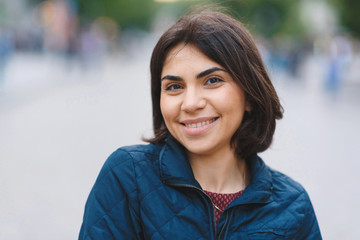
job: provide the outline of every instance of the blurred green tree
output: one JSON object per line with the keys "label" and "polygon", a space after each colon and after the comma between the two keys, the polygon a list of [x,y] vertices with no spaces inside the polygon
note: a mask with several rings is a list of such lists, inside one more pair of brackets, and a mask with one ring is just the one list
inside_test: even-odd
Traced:
{"label": "blurred green tree", "polygon": [[[192,0],[177,0],[165,3],[160,1],[150,0],[64,0],[70,2],[75,5],[81,22],[91,21],[99,17],[105,16],[114,19],[119,25],[122,28],[134,27],[148,30],[152,23],[152,19],[158,11],[169,11],[175,18],[182,14],[189,6],[197,4],[213,4],[228,7],[232,13],[236,14],[235,16],[247,25],[252,31],[269,38],[275,35],[296,35],[300,36],[303,32],[298,12],[298,7],[301,1],[285,0]],[[43,2],[40,0],[29,0],[33,2]]]}
{"label": "blurred green tree", "polygon": [[330,1],[330,3],[334,4],[335,8],[338,12],[340,16],[340,20],[343,27],[350,32],[350,33],[359,38],[360,36],[360,21],[359,17],[360,9],[360,1],[358,0],[328,0]]}
{"label": "blurred green tree", "polygon": [[223,5],[227,6],[239,16],[240,20],[247,24],[250,29],[265,37],[270,38],[276,35],[299,35],[303,33],[303,30],[300,19],[298,9],[300,1],[284,0],[236,0],[232,1],[224,1]]}
{"label": "blurred green tree", "polygon": [[192,5],[199,4],[213,4],[226,7],[234,17],[240,20],[247,25],[247,26],[251,31],[268,38],[280,35],[285,35],[300,36],[304,33],[304,29],[300,20],[299,7],[302,1],[284,0],[216,0],[198,1],[194,0],[190,1],[183,0],[179,0],[171,4],[173,6],[172,10],[177,9],[176,13],[180,15],[182,13],[179,9],[185,10],[187,8]]}
{"label": "blurred green tree", "polygon": [[[99,17],[107,17],[111,18],[117,22],[121,28],[134,27],[144,29],[148,29],[151,24],[152,19],[156,12],[159,4],[153,0],[62,0],[68,2],[71,6],[75,7],[81,24],[90,21],[94,20]],[[44,0],[29,0],[29,2],[37,4],[38,3],[44,2]],[[50,1],[56,1],[54,0],[47,0]]]}
{"label": "blurred green tree", "polygon": [[121,28],[135,27],[144,29],[148,29],[151,24],[152,19],[156,11],[156,3],[152,0],[88,0],[78,0],[78,13],[81,21],[83,19],[88,19],[92,20],[98,17],[105,16],[109,17],[113,19],[118,23]]}

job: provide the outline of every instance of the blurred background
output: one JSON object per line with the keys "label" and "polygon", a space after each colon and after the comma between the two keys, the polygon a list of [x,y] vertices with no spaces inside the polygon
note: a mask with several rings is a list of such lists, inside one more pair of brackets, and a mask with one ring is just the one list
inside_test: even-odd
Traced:
{"label": "blurred background", "polygon": [[120,146],[141,143],[141,136],[152,136],[149,62],[152,49],[160,36],[190,5],[213,2],[230,8],[232,13],[249,28],[255,37],[285,110],[284,119],[279,121],[273,144],[270,149],[261,155],[270,166],[287,174],[302,184],[308,191],[315,209],[324,239],[358,239],[360,235],[360,187],[360,159],[358,151],[360,147],[360,41],[360,1],[354,0],[243,0],[221,1],[168,0],[0,0],[0,239],[23,240],[56,239],[77,239],[86,199],[105,159]]}

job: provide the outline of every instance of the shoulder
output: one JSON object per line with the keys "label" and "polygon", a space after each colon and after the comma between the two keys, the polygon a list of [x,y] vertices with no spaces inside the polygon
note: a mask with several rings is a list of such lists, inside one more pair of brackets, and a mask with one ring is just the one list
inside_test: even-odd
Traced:
{"label": "shoulder", "polygon": [[305,209],[310,202],[306,191],[302,185],[290,177],[279,171],[275,170],[270,167],[258,156],[254,156],[249,162],[249,167],[253,176],[253,187],[257,195],[264,191],[267,195],[262,197],[266,198],[270,197],[271,206],[280,211],[287,210],[294,210],[295,208],[302,213],[302,209]]}
{"label": "shoulder", "polygon": [[271,173],[273,188],[274,191],[278,191],[285,192],[283,193],[290,196],[292,195],[297,196],[302,194],[306,192],[304,188],[301,184],[282,172],[269,168],[270,173]]}
{"label": "shoulder", "polygon": [[158,160],[159,153],[162,147],[161,145],[147,144],[149,145],[139,145],[125,146],[117,149],[108,157],[100,171],[93,188],[93,192],[107,192],[114,191],[114,188],[119,188],[120,184],[122,190],[128,192],[134,192],[136,189],[136,184],[139,168],[146,169],[155,165]]}
{"label": "shoulder", "polygon": [[312,204],[308,194],[304,187],[301,184],[285,174],[270,168],[269,168],[272,178],[273,192],[272,196],[274,201],[285,208],[287,212],[291,212],[293,216],[297,218],[306,217],[307,214],[312,214],[313,210]]}
{"label": "shoulder", "polygon": [[[137,184],[138,176],[137,165],[141,162],[149,166],[158,159],[157,154],[162,149],[160,145],[149,144],[147,145],[137,145],[121,147],[114,151],[107,159],[102,167],[89,196],[88,205],[92,200],[94,196],[98,201],[106,203],[106,208],[110,208],[116,204],[121,199],[129,198],[130,200],[136,201],[138,189]],[[144,166],[141,168],[147,169],[150,167]]]}
{"label": "shoulder", "polygon": [[270,169],[272,177],[273,187],[273,192],[272,197],[274,201],[274,206],[277,206],[280,211],[282,216],[284,216],[283,220],[285,220],[286,224],[292,223],[291,226],[298,226],[294,229],[294,236],[302,236],[302,239],[322,239],[320,232],[314,209],[309,196],[307,192],[301,184],[294,180],[290,177],[276,170]]}
{"label": "shoulder", "polygon": [[116,150],[109,156],[105,162],[99,177],[100,179],[102,176],[102,174],[105,174],[110,171],[125,169],[130,168],[134,168],[135,165],[142,161],[146,161],[150,163],[157,160],[160,152],[162,148],[162,145],[146,144],[148,145],[134,145],[121,147]]}
{"label": "shoulder", "polygon": [[125,160],[139,161],[143,160],[148,157],[154,156],[158,156],[160,151],[162,147],[162,145],[149,144],[145,145],[139,145],[141,144],[137,145],[126,146],[119,148],[111,154],[107,161],[107,162],[111,162],[108,164],[115,164],[115,165]]}
{"label": "shoulder", "polygon": [[[104,239],[105,234],[109,238],[124,239],[133,239],[133,237],[124,237],[127,236],[133,236],[141,228],[137,225],[140,212],[139,208],[138,195],[139,191],[137,181],[139,177],[138,165],[143,163],[149,166],[158,159],[158,154],[161,149],[160,145],[147,144],[149,145],[137,145],[122,147],[112,153],[105,162],[88,197],[86,204],[82,228],[79,239],[85,239],[85,236],[91,236],[95,239]],[[146,165],[142,165],[144,169],[150,169]]]}

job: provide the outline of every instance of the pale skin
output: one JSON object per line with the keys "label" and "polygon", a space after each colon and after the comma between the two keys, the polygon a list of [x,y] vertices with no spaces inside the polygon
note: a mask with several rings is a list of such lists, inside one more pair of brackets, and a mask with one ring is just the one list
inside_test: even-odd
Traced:
{"label": "pale skin", "polygon": [[195,177],[205,191],[220,193],[234,193],[244,189],[247,185],[248,177],[246,163],[243,159],[238,158],[230,144],[231,138],[240,125],[245,111],[249,112],[250,108],[247,104],[242,90],[223,67],[209,58],[191,44],[180,43],[170,51],[165,61],[162,72],[160,107],[166,125],[171,135],[185,147]]}

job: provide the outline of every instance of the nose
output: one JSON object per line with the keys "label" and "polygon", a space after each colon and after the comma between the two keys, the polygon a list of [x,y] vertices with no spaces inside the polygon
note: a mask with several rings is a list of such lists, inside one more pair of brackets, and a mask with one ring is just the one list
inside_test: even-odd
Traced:
{"label": "nose", "polygon": [[201,91],[194,89],[191,88],[191,89],[188,88],[183,96],[183,100],[181,106],[181,110],[186,112],[189,113],[195,112],[206,107],[206,101],[201,92]]}

